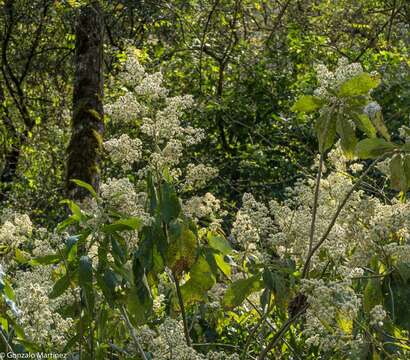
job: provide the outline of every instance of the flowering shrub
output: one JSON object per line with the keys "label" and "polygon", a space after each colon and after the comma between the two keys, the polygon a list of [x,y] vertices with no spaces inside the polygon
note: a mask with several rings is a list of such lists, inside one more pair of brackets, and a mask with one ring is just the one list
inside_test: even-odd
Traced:
{"label": "flowering shrub", "polygon": [[[160,73],[147,74],[131,49],[123,69],[116,78],[120,92],[106,108],[113,137],[104,142],[107,161],[99,194],[88,184],[73,180],[91,194],[82,204],[65,201],[72,214],[51,233],[34,227],[26,215],[4,213],[0,227],[0,242],[3,264],[0,270],[1,305],[5,310],[0,318],[3,344],[6,349],[21,345],[28,351],[57,349],[82,358],[105,359],[114,354],[117,358],[158,359],[212,359],[325,358],[327,359],[408,358],[410,257],[409,230],[410,209],[404,198],[410,181],[408,129],[402,128],[403,143],[393,143],[384,125],[380,106],[371,99],[372,89],[379,85],[377,75],[364,72],[360,65],[341,61],[334,73],[323,66],[318,67],[319,87],[312,96],[301,97],[293,109],[314,119],[320,154],[313,167],[317,178],[306,177],[287,190],[287,200],[262,204],[250,193],[245,193],[228,237],[222,230],[222,220],[226,213],[219,199],[206,190],[207,183],[218,175],[217,170],[205,164],[191,163],[190,147],[204,139],[204,132],[189,125],[184,116],[194,104],[189,96],[169,97]],[[401,192],[398,199],[376,196],[363,185],[375,174],[388,177],[391,187]]]}

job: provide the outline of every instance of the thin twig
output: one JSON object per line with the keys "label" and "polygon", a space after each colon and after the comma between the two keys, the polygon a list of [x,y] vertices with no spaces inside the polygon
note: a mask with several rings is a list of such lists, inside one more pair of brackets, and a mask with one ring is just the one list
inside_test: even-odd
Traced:
{"label": "thin twig", "polygon": [[186,315],[185,308],[180,287],[179,281],[176,275],[174,274],[173,273],[173,277],[176,289],[179,305],[181,310],[181,314],[183,319],[184,335],[185,333],[186,342],[189,347],[191,346],[191,340],[189,334],[189,329]]}
{"label": "thin twig", "polygon": [[[318,201],[319,197],[320,187],[321,180],[323,168],[324,156],[323,152],[321,152],[319,162],[319,167],[316,180],[314,199],[313,207],[312,212],[312,217],[310,230],[310,234],[308,254],[312,252],[316,224],[316,220],[318,205]],[[302,277],[305,277],[306,274],[309,270],[309,264],[306,265],[303,270]]]}
{"label": "thin twig", "polygon": [[124,307],[123,305],[121,308],[121,312],[132,337],[134,342],[140,353],[143,359],[144,360],[148,360],[135,332],[135,330],[131,323]]}
{"label": "thin twig", "polygon": [[325,241],[333,228],[340,213],[355,190],[357,189],[364,179],[380,160],[387,155],[382,155],[372,162],[371,164],[351,188],[343,200],[339,205],[332,219],[325,232],[317,243],[312,247],[310,252],[308,253],[307,257],[302,273],[304,278],[309,277],[309,271],[308,271],[312,257]]}

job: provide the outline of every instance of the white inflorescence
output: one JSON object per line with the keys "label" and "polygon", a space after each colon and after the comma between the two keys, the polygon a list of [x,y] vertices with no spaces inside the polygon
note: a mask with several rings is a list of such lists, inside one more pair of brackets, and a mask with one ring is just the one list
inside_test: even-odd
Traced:
{"label": "white inflorescence", "polygon": [[257,202],[251,194],[245,193],[243,196],[243,201],[242,206],[236,215],[232,230],[232,234],[237,242],[246,250],[255,250],[262,239],[265,243],[268,240],[273,229],[273,222],[268,209],[264,204]]}
{"label": "white inflorescence", "polygon": [[318,78],[319,86],[314,92],[314,95],[323,98],[333,99],[334,95],[331,93],[338,89],[338,87],[348,80],[355,76],[362,74],[364,72],[362,66],[358,63],[353,63],[349,64],[348,60],[344,58],[341,58],[338,63],[336,70],[332,72],[324,65],[320,64],[316,66],[317,78]]}
{"label": "white inflorescence", "polygon": [[110,157],[113,162],[121,165],[124,170],[128,170],[131,169],[132,164],[140,160],[142,153],[142,143],[140,139],[134,139],[130,138],[127,134],[123,134],[117,138],[113,138],[103,143],[104,149],[108,152]]}

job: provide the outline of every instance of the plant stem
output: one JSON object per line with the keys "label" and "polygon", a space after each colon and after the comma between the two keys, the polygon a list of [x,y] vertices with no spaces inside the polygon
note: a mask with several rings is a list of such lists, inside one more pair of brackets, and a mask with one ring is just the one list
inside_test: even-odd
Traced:
{"label": "plant stem", "polygon": [[186,315],[185,308],[180,287],[179,281],[176,275],[174,273],[172,274],[174,281],[175,285],[179,304],[180,307],[183,320],[184,334],[185,334],[186,342],[189,347],[191,346],[191,340],[189,334],[189,329]]}
{"label": "plant stem", "polygon": [[135,332],[135,330],[131,323],[124,307],[123,305],[121,308],[121,312],[124,319],[132,337],[135,344],[142,357],[143,360],[148,360],[142,347]]}
{"label": "plant stem", "polygon": [[319,241],[311,248],[309,252],[302,272],[302,277],[306,279],[309,275],[309,268],[312,257],[321,246],[327,238],[333,228],[340,213],[353,193],[359,186],[367,175],[375,166],[381,159],[385,157],[385,154],[372,162],[368,168],[362,174],[346,195],[345,197],[339,205],[327,228],[325,232],[321,237]]}
{"label": "plant stem", "polygon": [[308,306],[308,304],[306,304],[300,311],[291,318],[287,320],[281,328],[277,332],[274,336],[269,343],[261,353],[258,359],[259,360],[263,360],[265,359],[267,355],[276,344],[280,338],[284,335],[294,321],[296,321],[306,310]]}
{"label": "plant stem", "polygon": [[[323,168],[324,156],[323,151],[320,155],[318,172],[317,175],[315,187],[314,202],[313,201],[312,217],[310,231],[309,246],[308,253],[309,255],[312,251],[313,246],[315,229],[318,204],[320,188],[320,184],[322,175]],[[306,265],[303,270],[302,277],[305,277],[306,273],[309,272],[309,263],[307,263],[307,267]]]}

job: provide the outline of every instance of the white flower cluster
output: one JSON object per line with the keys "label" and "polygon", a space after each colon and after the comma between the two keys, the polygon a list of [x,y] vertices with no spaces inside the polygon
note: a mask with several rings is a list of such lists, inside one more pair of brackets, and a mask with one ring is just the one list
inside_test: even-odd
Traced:
{"label": "white flower cluster", "polygon": [[105,147],[113,161],[123,164],[126,169],[130,163],[142,157],[148,160],[148,165],[139,171],[141,178],[149,171],[161,173],[166,167],[173,176],[177,177],[183,172],[178,167],[185,148],[198,143],[204,138],[204,131],[184,125],[181,120],[184,112],[192,107],[194,103],[192,96],[182,96],[168,97],[168,91],[163,86],[163,78],[161,73],[147,74],[139,63],[136,53],[129,50],[127,59],[124,65],[124,70],[120,72],[118,78],[121,86],[126,88],[125,94],[121,96],[113,104],[108,105],[106,110],[112,120],[117,123],[134,121],[134,125],[141,131],[141,139],[132,139],[126,134],[117,139],[107,140]]}
{"label": "white flower cluster", "polygon": [[339,58],[338,65],[334,72],[330,71],[325,65],[321,64],[317,65],[316,69],[319,86],[314,92],[314,95],[324,98],[332,98],[333,96],[331,93],[335,91],[338,87],[346,81],[355,76],[359,75],[364,72],[362,66],[358,63],[353,63],[349,64],[348,60],[345,58]]}
{"label": "white flower cluster", "polygon": [[360,346],[362,339],[355,337],[353,333],[353,323],[358,313],[361,302],[355,292],[350,286],[349,282],[326,282],[322,279],[316,280],[304,280],[302,283],[302,292],[307,298],[309,306],[306,313],[306,324],[303,333],[307,338],[306,342],[310,345],[317,346],[324,352],[331,351],[350,351],[352,347]]}
{"label": "white flower cluster", "polygon": [[130,182],[128,178],[121,178],[119,179],[108,179],[106,183],[101,184],[100,189],[100,194],[105,203],[106,207],[122,213],[128,216],[133,216],[138,217],[142,220],[144,224],[149,224],[151,220],[150,215],[145,211],[146,199],[146,192],[141,192],[137,193],[134,185]]}
{"label": "white flower cluster", "polygon": [[[274,227],[273,225],[273,221],[269,213],[269,210],[264,204],[257,202],[251,194],[245,193],[243,196],[242,208],[237,213],[232,230],[232,234],[236,242],[238,242],[245,250],[255,250],[259,244],[263,249]],[[261,240],[265,243],[260,243]]]}
{"label": "white flower cluster", "polygon": [[202,188],[206,185],[208,181],[212,179],[218,175],[218,170],[212,167],[207,166],[202,164],[196,165],[190,163],[187,167],[187,172],[185,177],[185,181],[183,185],[183,190],[188,191],[196,190]]}
{"label": "white flower cluster", "polygon": [[203,196],[195,196],[184,202],[182,208],[185,215],[186,216],[196,221],[196,222],[200,219],[207,219],[211,221],[210,226],[214,230],[220,227],[221,219],[226,213],[223,211],[221,211],[220,201],[216,198],[211,193],[207,193]]}
{"label": "white flower cluster", "polygon": [[387,315],[387,314],[382,305],[377,305],[373,307],[370,312],[370,324],[374,326],[382,326],[385,319],[386,319]]}
{"label": "white flower cluster", "polygon": [[127,134],[123,134],[117,138],[113,138],[103,143],[104,149],[108,152],[110,157],[113,162],[120,164],[123,170],[127,170],[131,169],[131,165],[141,159],[142,153],[142,143],[140,139],[134,139],[130,138]]}
{"label": "white flower cluster", "polygon": [[16,287],[15,292],[20,312],[19,322],[28,338],[36,343],[51,349],[63,349],[73,330],[74,323],[71,318],[63,318],[58,311],[62,305],[71,303],[74,299],[68,294],[64,295],[54,300],[50,299],[48,295],[51,291],[53,286],[52,275],[51,277],[52,269],[48,266],[37,267],[30,271],[18,271],[16,275],[15,284]]}
{"label": "white flower cluster", "polygon": [[22,244],[28,241],[32,234],[33,226],[31,221],[28,215],[24,214],[16,213],[13,212],[3,213],[2,218],[3,222],[0,226],[0,245],[5,253],[4,259],[6,260],[5,266],[8,266],[7,262],[14,256],[14,250],[18,248]]}
{"label": "white flower cluster", "polygon": [[134,123],[140,118],[146,115],[148,109],[136,99],[132,92],[127,90],[124,94],[119,97],[115,102],[108,104],[104,106],[104,110],[107,115],[109,115],[113,122],[119,125],[125,125]]}
{"label": "white flower cluster", "polygon": [[155,360],[172,360],[176,359],[185,360],[239,360],[239,356],[236,354],[231,355],[223,352],[216,352],[212,351],[205,355],[199,353],[193,348],[187,346],[184,334],[182,323],[174,319],[167,317],[158,329],[158,335],[156,336],[155,332],[151,330],[146,326],[139,329],[139,339],[144,346],[152,355]]}

